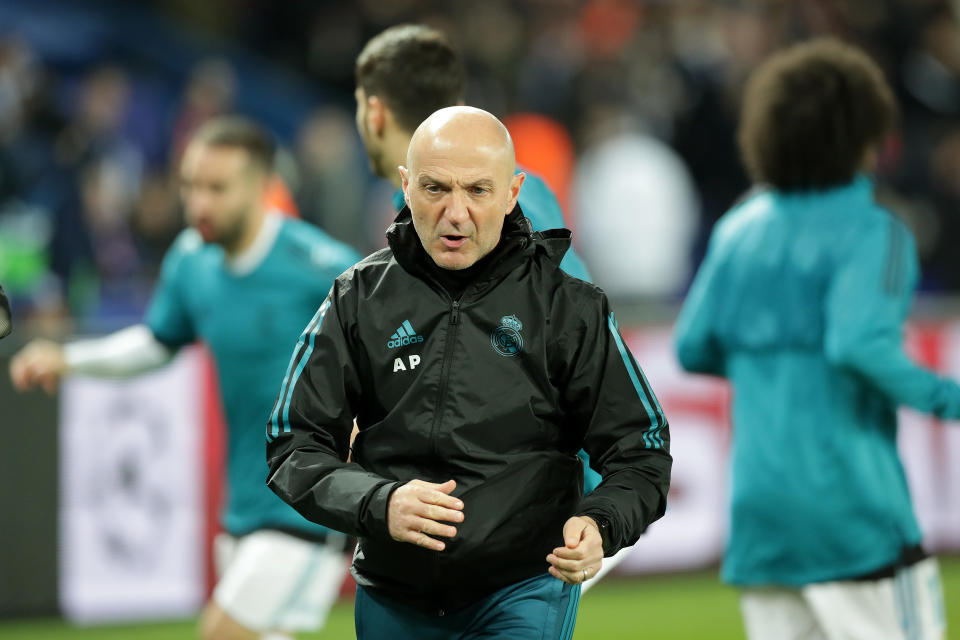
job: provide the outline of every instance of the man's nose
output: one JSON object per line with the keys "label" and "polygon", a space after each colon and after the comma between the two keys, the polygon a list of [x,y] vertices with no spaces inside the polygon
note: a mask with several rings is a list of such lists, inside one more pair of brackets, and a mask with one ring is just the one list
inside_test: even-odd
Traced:
{"label": "man's nose", "polygon": [[456,225],[460,225],[469,219],[469,213],[468,209],[469,205],[468,199],[465,193],[458,189],[453,189],[450,193],[444,215],[450,222]]}
{"label": "man's nose", "polygon": [[210,198],[200,190],[196,190],[189,194],[185,199],[185,208],[188,218],[194,219],[204,217],[208,214],[210,207]]}

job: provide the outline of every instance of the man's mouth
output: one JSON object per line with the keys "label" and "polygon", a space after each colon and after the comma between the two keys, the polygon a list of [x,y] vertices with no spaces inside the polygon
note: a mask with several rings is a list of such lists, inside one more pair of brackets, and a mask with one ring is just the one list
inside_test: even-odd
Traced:
{"label": "man's mouth", "polygon": [[456,249],[462,246],[466,240],[466,236],[451,234],[446,234],[441,236],[441,240],[446,248]]}
{"label": "man's mouth", "polygon": [[198,222],[193,225],[196,230],[201,236],[204,242],[210,242],[215,234],[213,226],[211,224],[204,222]]}

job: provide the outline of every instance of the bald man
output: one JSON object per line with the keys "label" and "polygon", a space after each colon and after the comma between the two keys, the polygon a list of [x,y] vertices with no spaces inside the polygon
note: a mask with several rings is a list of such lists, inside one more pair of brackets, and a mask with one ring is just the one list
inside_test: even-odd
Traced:
{"label": "bald man", "polygon": [[[624,343],[603,292],[558,268],[571,242],[568,230],[533,233],[516,200],[525,176],[515,173],[513,147],[505,127],[489,113],[465,106],[435,111],[413,134],[404,167],[399,167],[406,205],[386,234],[390,245],[341,275],[295,347],[267,434],[268,486],[310,520],[359,537],[352,570],[357,581],[356,626],[358,639],[571,638],[582,584],[602,567],[602,559],[635,542],[646,527],[664,513],[671,462],[667,422],[643,374]],[[585,498],[582,490],[581,447],[588,452],[605,480]],[[347,463],[354,418],[360,429]]]}
{"label": "bald man", "polygon": [[[466,85],[463,59],[442,31],[420,24],[403,24],[389,27],[369,40],[357,57],[355,67],[356,124],[368,156],[370,168],[377,176],[390,181],[396,188],[392,200],[398,212],[406,205],[401,176],[396,169],[397,164],[404,163],[413,131],[425,118],[438,109],[462,103]],[[524,170],[526,175],[517,201],[534,231],[567,227],[559,202],[548,185],[536,174]],[[592,280],[585,265],[572,246],[564,255],[559,268],[569,274],[588,282]],[[601,481],[601,476],[592,468],[585,452],[579,451],[583,464],[584,492],[589,494]],[[602,570],[582,586],[583,593],[630,554],[631,548],[627,548],[604,562]]]}

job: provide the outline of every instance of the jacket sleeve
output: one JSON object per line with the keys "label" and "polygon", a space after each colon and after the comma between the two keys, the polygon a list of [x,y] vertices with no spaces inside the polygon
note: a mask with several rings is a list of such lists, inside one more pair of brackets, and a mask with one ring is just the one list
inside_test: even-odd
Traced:
{"label": "jacket sleeve", "polygon": [[578,513],[608,522],[609,546],[603,550],[609,557],[622,548],[633,544],[652,522],[661,517],[665,511],[672,461],[669,451],[669,430],[665,416],[644,375],[623,340],[604,296],[576,352],[566,394],[574,419],[586,427],[582,447],[590,455],[591,465],[604,478],[599,486],[581,501]]}
{"label": "jacket sleeve", "polygon": [[713,322],[717,311],[715,300],[717,295],[716,284],[718,265],[718,232],[715,228],[707,254],[701,264],[685,300],[675,325],[674,338],[676,351],[680,364],[686,371],[720,376],[724,376],[724,362],[723,351],[715,333]]}
{"label": "jacket sleeve", "polygon": [[360,394],[360,384],[344,316],[349,314],[349,307],[338,294],[341,284],[339,279],[297,342],[276,402],[267,424],[267,460],[269,467],[267,485],[281,498],[308,519],[329,528],[359,537],[388,537],[386,517],[388,499],[397,483],[366,471],[356,464],[347,462],[351,432]]}
{"label": "jacket sleeve", "polygon": [[827,358],[832,364],[853,370],[868,380],[894,402],[948,419],[960,419],[960,387],[955,381],[941,377],[911,361],[902,347],[902,332],[919,271],[916,251],[911,234],[897,221],[891,220],[889,225],[877,225],[858,239],[856,244],[842,259],[829,285],[825,307],[826,325],[825,348]]}

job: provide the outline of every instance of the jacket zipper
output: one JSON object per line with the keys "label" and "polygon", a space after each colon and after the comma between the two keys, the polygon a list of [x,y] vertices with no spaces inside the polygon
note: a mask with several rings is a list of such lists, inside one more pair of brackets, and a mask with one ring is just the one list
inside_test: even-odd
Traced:
{"label": "jacket zipper", "polygon": [[437,431],[445,411],[444,404],[448,380],[450,374],[451,362],[457,331],[460,321],[460,303],[458,299],[451,302],[451,311],[448,326],[447,341],[445,345],[444,354],[441,369],[440,387],[436,404],[437,409],[430,433],[431,450],[434,457],[438,455],[437,438]]}
{"label": "jacket zipper", "polygon": [[[460,300],[452,300],[451,309],[441,369],[440,387],[436,404],[436,414],[431,427],[430,438],[432,456],[436,458],[438,454],[437,437],[437,432],[445,411],[444,404],[453,351],[460,319]],[[434,581],[439,581],[441,572],[442,552],[434,555],[431,569]],[[445,612],[442,607],[438,609],[438,616],[443,616]]]}

